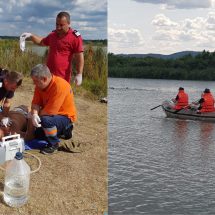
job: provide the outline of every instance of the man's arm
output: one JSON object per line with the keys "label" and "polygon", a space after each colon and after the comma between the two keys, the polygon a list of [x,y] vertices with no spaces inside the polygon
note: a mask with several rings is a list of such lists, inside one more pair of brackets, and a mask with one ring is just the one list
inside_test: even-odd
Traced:
{"label": "man's arm", "polygon": [[74,62],[75,60],[77,74],[82,74],[83,73],[84,61],[84,57],[83,52],[79,52],[81,53],[75,53],[74,56]]}
{"label": "man's arm", "polygon": [[27,125],[27,129],[24,135],[23,136],[24,140],[27,141],[31,140],[35,138],[34,132],[35,130],[35,128],[33,124],[31,119],[29,118],[28,117]]}
{"label": "man's arm", "polygon": [[39,114],[40,106],[35,104],[32,104],[31,109],[31,114],[32,124],[36,127],[41,127],[41,118],[40,120]]}
{"label": "man's arm", "polygon": [[[80,86],[82,82],[82,76],[84,64],[84,57],[83,52],[79,52],[81,53],[75,53],[73,58],[75,62],[77,74],[76,72],[75,81],[75,82],[77,86]],[[71,65],[72,67],[72,64]]]}
{"label": "man's arm", "polygon": [[31,108],[31,112],[32,116],[34,114],[39,114],[40,106],[35,104],[32,104]]}
{"label": "man's arm", "polygon": [[3,107],[3,113],[2,111],[3,115],[4,116],[8,116],[9,111],[11,103],[10,104],[10,99],[6,98],[5,100],[2,109]]}
{"label": "man's arm", "polygon": [[205,100],[206,99],[202,98],[197,102],[200,104],[204,102]]}
{"label": "man's arm", "polygon": [[33,42],[38,45],[44,46],[43,42],[42,41],[43,37],[38,36],[34,34],[32,34],[30,38],[32,41]]}

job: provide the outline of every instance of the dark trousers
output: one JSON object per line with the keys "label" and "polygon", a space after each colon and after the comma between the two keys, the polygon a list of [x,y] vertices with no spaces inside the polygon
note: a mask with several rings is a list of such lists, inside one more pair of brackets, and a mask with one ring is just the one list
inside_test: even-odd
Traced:
{"label": "dark trousers", "polygon": [[42,127],[37,128],[35,131],[35,135],[37,139],[39,139],[46,140],[49,144],[54,145],[60,142],[59,138],[62,134],[63,136],[65,132],[68,128],[72,130],[72,123],[70,119],[68,117],[60,115],[53,115],[51,116],[41,116],[40,118]]}

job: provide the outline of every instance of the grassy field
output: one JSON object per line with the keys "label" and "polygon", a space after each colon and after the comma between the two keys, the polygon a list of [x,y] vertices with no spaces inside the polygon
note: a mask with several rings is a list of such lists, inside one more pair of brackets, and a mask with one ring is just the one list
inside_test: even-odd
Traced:
{"label": "grassy field", "polygon": [[[20,208],[10,208],[3,202],[2,195],[0,200],[1,208],[0,214],[9,215],[24,215],[28,214],[35,215],[68,215],[72,214],[77,215],[101,215],[108,211],[108,169],[107,136],[107,105],[94,100],[86,99],[85,96],[94,98],[98,98],[107,94],[107,58],[106,53],[103,48],[99,46],[95,48],[95,43],[85,45],[85,63],[83,83],[81,87],[74,88],[75,94],[75,101],[78,113],[78,120],[75,124],[74,129],[73,138],[66,141],[61,139],[61,144],[67,144],[72,147],[70,152],[59,151],[51,156],[46,156],[40,153],[39,150],[33,150],[32,153],[37,155],[40,159],[42,164],[39,172],[31,175],[29,195],[30,197],[27,203]],[[18,40],[0,40],[0,66],[6,68],[22,72],[26,76],[22,85],[16,90],[16,94],[12,101],[12,108],[22,104],[30,107],[34,89],[32,84],[32,80],[28,78],[31,68],[37,64],[45,62],[45,56],[40,56],[30,49],[26,52],[22,53],[19,48]],[[4,181],[4,172],[0,171],[0,191],[3,191]],[[28,158],[27,162],[33,169],[38,166],[32,158]]]}
{"label": "grassy field", "polygon": [[[39,150],[33,150],[29,152],[40,158],[42,164],[38,173],[31,174],[29,194],[29,199],[27,203],[20,208],[13,208],[9,207],[5,204],[1,195],[0,196],[0,215],[104,215],[104,212],[108,210],[108,186],[107,133],[107,105],[94,100],[90,100],[85,98],[80,95],[75,95],[75,101],[78,113],[78,120],[75,124],[72,140],[61,140],[61,144],[67,144],[71,150],[70,152],[60,151],[50,156],[39,153]],[[25,78],[21,87],[16,90],[16,94],[12,101],[12,106],[15,107],[19,105],[26,105],[30,107],[34,89],[30,78]],[[27,156],[26,161],[34,171],[38,166],[37,161],[30,156]],[[2,193],[4,185],[4,171],[0,171],[0,194]]]}
{"label": "grassy field", "polygon": [[[107,96],[107,54],[106,49],[101,41],[95,42],[97,41],[90,42],[88,41],[85,45],[85,49],[84,54],[85,62],[83,76],[83,82],[82,86],[76,89],[76,92],[96,99]],[[14,39],[5,39],[0,41],[0,67],[7,68],[11,70],[15,70],[20,72],[24,74],[24,76],[29,76],[30,71],[36,64],[45,62],[45,54],[41,56],[41,55],[32,50],[34,46],[28,42],[26,46],[28,47],[27,52],[21,52],[19,45],[19,41]],[[75,76],[75,69],[74,74]]]}

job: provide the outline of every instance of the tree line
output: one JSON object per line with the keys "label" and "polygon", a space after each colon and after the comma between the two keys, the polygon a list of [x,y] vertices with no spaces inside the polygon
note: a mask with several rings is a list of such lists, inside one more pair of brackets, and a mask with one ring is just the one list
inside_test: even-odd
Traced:
{"label": "tree line", "polygon": [[137,78],[160,79],[165,79],[188,80],[215,80],[215,52],[209,52],[204,50],[204,51],[195,56],[193,56],[190,54],[184,56],[176,59],[165,59],[149,57],[141,58],[125,56],[115,55],[112,53],[108,54],[108,77],[131,78]]}

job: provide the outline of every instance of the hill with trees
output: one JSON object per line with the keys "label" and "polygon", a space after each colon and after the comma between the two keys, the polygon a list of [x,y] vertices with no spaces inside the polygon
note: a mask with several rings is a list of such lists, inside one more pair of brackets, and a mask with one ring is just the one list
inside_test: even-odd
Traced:
{"label": "hill with trees", "polygon": [[148,56],[146,57],[137,57],[122,55],[115,55],[112,53],[108,53],[108,73],[109,77],[132,78],[139,78],[162,79],[190,80],[215,80],[215,52],[209,52],[204,50],[204,51],[193,55],[190,53],[181,57],[177,58],[172,58],[164,59],[157,57],[152,57]]}
{"label": "hill with trees", "polygon": [[168,59],[176,59],[182,57],[186,55],[190,55],[195,56],[199,54],[201,52],[193,51],[182,51],[180,52],[179,52],[167,55],[161,54],[147,53],[149,54],[120,54],[117,56],[132,57],[140,58],[151,57],[155,58]]}

